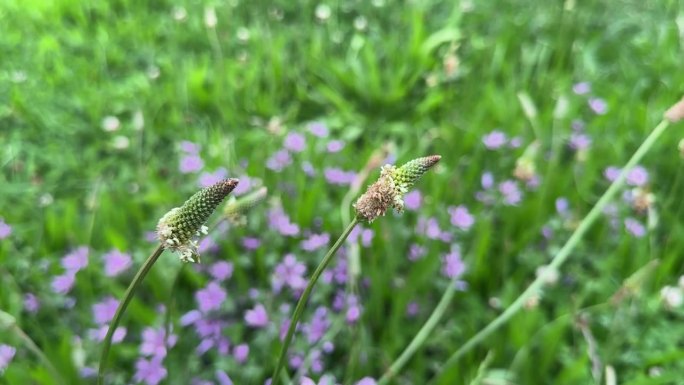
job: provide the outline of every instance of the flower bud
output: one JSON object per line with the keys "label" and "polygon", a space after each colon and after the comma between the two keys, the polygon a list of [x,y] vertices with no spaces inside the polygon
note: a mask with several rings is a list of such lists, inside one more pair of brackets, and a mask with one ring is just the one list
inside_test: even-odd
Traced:
{"label": "flower bud", "polygon": [[223,212],[228,220],[235,224],[245,224],[245,213],[255,206],[262,202],[267,197],[267,189],[265,186],[238,199],[232,198],[225,206]]}
{"label": "flower bud", "polygon": [[199,260],[196,238],[202,233],[206,233],[207,228],[204,224],[219,204],[238,184],[238,179],[226,179],[199,191],[187,200],[181,207],[177,207],[171,210],[160,219],[157,226],[157,234],[164,247],[174,252],[178,252],[182,262],[195,262],[195,256]]}
{"label": "flower bud", "polygon": [[373,184],[369,186],[367,191],[358,199],[354,206],[357,216],[362,219],[371,222],[376,218],[385,214],[387,210],[390,206],[394,207],[396,212],[401,213],[404,207],[403,197],[415,183],[418,179],[442,158],[438,155],[431,156],[415,159],[398,168],[391,165],[382,166],[380,178]]}

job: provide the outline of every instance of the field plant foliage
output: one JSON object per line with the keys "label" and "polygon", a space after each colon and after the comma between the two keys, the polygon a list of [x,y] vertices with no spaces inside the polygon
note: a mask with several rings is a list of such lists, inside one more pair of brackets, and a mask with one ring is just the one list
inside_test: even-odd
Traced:
{"label": "field plant foliage", "polygon": [[[156,228],[161,217],[202,189],[233,177],[240,181],[208,219],[198,244],[201,263],[182,263],[178,253],[164,252],[138,287],[112,338],[104,379],[105,384],[266,384],[276,368],[298,299],[327,251],[336,251],[311,292],[284,358],[279,384],[434,384],[681,384],[684,371],[684,211],[684,126],[661,122],[664,112],[684,95],[684,4],[680,1],[365,1],[155,0],[149,1],[3,0],[0,9],[0,384],[95,384],[107,329],[136,272],[160,244]],[[353,204],[390,167],[435,154],[442,158],[402,196],[403,210],[391,210],[373,221],[359,221],[337,249],[331,247],[357,215]],[[547,267],[613,182],[619,186],[558,269]],[[471,339],[512,305],[536,278],[541,284],[504,323],[483,338]],[[633,169],[621,170],[656,125],[661,129]]]}

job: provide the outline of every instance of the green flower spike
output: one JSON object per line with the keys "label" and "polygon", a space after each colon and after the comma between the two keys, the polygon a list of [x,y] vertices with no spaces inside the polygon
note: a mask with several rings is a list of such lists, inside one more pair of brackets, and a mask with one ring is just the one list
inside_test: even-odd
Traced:
{"label": "green flower spike", "polygon": [[354,207],[359,218],[371,222],[379,216],[383,216],[391,205],[400,214],[404,208],[404,204],[403,197],[422,175],[437,163],[442,157],[438,155],[431,156],[415,159],[398,168],[392,165],[386,165],[382,167],[380,177],[377,182],[369,186],[366,192],[359,198]]}
{"label": "green flower spike", "polygon": [[246,218],[245,213],[263,201],[266,198],[268,190],[265,186],[238,199],[231,197],[224,207],[223,213],[228,220],[235,225],[246,225]]}
{"label": "green flower spike", "polygon": [[201,233],[206,234],[207,228],[204,224],[216,208],[222,201],[237,185],[239,181],[235,179],[226,179],[199,191],[191,197],[180,207],[176,207],[163,216],[158,223],[157,230],[158,237],[164,248],[180,254],[180,260],[184,262],[199,262],[198,245],[196,239]]}

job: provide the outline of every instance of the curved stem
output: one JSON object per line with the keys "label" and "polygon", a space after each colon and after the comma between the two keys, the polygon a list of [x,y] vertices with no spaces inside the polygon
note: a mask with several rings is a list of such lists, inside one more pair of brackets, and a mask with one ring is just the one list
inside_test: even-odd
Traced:
{"label": "curved stem", "polygon": [[453,279],[449,284],[438,304],[433,311],[431,315],[399,357],[393,362],[389,368],[378,381],[377,385],[386,385],[403,367],[406,363],[425,342],[447,309],[456,291],[455,281]]}
{"label": "curved stem", "polygon": [[[605,207],[625,184],[626,175],[643,157],[647,153],[669,125],[668,121],[662,120],[653,130],[628,161],[618,177],[609,187],[586,216],[582,220],[568,240],[553,258],[548,267],[553,270],[558,268],[569,258],[570,254],[588,230],[598,218]],[[459,358],[466,354],[516,314],[523,306],[527,300],[541,289],[545,278],[543,274],[536,278],[522,294],[500,315],[452,354],[445,364],[442,370],[446,369],[457,362]]]}
{"label": "curved stem", "polygon": [[163,245],[160,244],[150,256],[146,260],[138,271],[130,284],[126,290],[123,298],[116,311],[105,338],[100,360],[97,382],[98,385],[102,385],[104,382],[104,375],[113,335],[119,323],[122,316],[133,297],[136,289],[145,277],[164,250]]}
{"label": "curved stem", "polygon": [[342,244],[359,221],[358,217],[354,217],[347,227],[321,261],[312,275],[299,300],[294,311],[279,357],[277,365],[271,377],[272,381],[271,385],[278,385],[280,379],[279,375],[284,365],[287,352],[297,325],[313,287],[326,267],[327,267]]}
{"label": "curved stem", "polygon": [[31,351],[43,364],[59,384],[65,384],[64,380],[50,360],[31,338],[28,334],[27,335],[16,322],[16,319],[10,314],[0,310],[0,330],[4,329],[8,329],[20,339],[29,351]]}

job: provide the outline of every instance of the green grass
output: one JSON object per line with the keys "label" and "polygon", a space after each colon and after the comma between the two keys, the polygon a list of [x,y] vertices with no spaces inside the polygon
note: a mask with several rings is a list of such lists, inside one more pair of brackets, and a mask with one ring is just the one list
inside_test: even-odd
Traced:
{"label": "green grass", "polygon": [[[434,333],[394,383],[421,384],[437,374],[437,384],[459,384],[505,376],[513,384],[593,384],[587,343],[578,325],[583,316],[596,342],[601,363],[615,368],[620,384],[676,384],[682,371],[682,309],[666,310],[658,298],[661,287],[678,283],[684,250],[682,161],[677,149],[682,126],[673,125],[642,163],[648,170],[658,221],[644,238],[635,238],[603,219],[593,228],[561,271],[561,283],[546,289],[538,306],[520,313],[455,366],[443,372],[442,364],[461,344],[492,320],[523,291],[608,186],[603,169],[623,164],[671,104],[683,95],[682,1],[494,2],[384,1],[382,7],[366,1],[330,1],[331,17],[324,23],[315,18],[317,2],[222,2],[7,0],[0,7],[0,216],[14,228],[11,236],[0,241],[0,309],[12,314],[70,383],[89,383],[78,376],[80,353],[86,366],[95,366],[100,347],[85,337],[92,324],[91,305],[109,294],[120,298],[131,277],[105,278],[99,256],[114,247],[132,253],[137,267],[154,247],[143,238],[167,210],[180,204],[196,190],[196,176],[178,173],[180,140],[200,143],[207,171],[224,166],[232,176],[258,177],[301,229],[318,228],[336,238],[344,228],[339,206],[348,188],[327,185],[321,171],[324,166],[360,171],[373,152],[387,144],[400,162],[432,153],[443,155],[439,168],[418,183],[425,200],[420,212],[382,218],[368,226],[376,232],[370,248],[360,248],[362,283],[355,289],[364,308],[361,320],[351,327],[342,321],[334,353],[325,359],[325,370],[347,385],[367,375],[378,379],[419,330],[449,282],[438,271],[450,245],[415,234],[418,217],[436,216],[442,228],[450,228],[447,207],[465,204],[477,218],[472,230],[455,235],[467,265],[468,291],[459,292]],[[225,311],[232,326],[225,332],[237,343],[246,342],[253,348],[246,366],[217,355],[197,356],[195,333],[178,325],[178,317],[195,307],[193,292],[206,284],[207,277],[166,254],[152,271],[122,323],[130,329],[125,343],[114,346],[110,364],[113,384],[131,383],[142,328],[164,324],[156,306],[173,302],[172,322],[180,340],[165,359],[170,384],[187,384],[195,376],[211,380],[216,369],[225,370],[237,384],[261,384],[273,369],[278,350],[277,329],[256,332],[240,324],[244,310],[254,306],[247,291],[256,286],[273,319],[282,320],[278,307],[295,299],[269,293],[272,268],[291,251],[312,270],[323,254],[299,250],[299,239],[280,237],[267,229],[267,207],[252,210],[245,227],[233,228],[220,240],[221,252],[203,259],[208,263],[223,259],[236,263]],[[535,139],[540,147],[535,162],[542,183],[516,207],[484,205],[475,199],[483,170],[492,171],[497,182],[511,178],[516,161]],[[348,142],[341,154],[325,154],[309,135],[307,151],[295,155],[295,164],[279,174],[264,168],[267,159],[281,147],[284,133],[302,131],[314,120],[326,122],[333,137]],[[58,259],[80,244],[91,247],[89,268],[78,273],[73,309],[49,289],[52,278],[62,272]],[[0,342],[20,348],[0,384],[55,383],[47,370],[9,333],[1,332]],[[640,286],[641,293],[614,304],[610,300],[626,280],[654,258],[661,262]],[[593,144],[582,162],[566,147],[574,119],[583,119]],[[481,137],[496,128],[523,139],[523,148],[488,151]],[[587,97],[573,94],[572,85],[580,81],[591,81],[592,94],[607,101],[608,113],[595,116],[587,106]],[[29,291],[39,296],[42,306],[36,315],[22,311],[22,296]],[[410,243],[425,245],[429,254],[414,264],[406,260]],[[245,252],[239,241],[245,235],[262,237],[263,247],[252,253]],[[570,219],[561,219],[553,204],[561,195],[569,199]],[[333,290],[314,290],[312,304],[331,304]],[[219,22],[214,30],[204,26],[204,11],[214,5]],[[106,115],[120,119],[120,130],[109,133],[100,128]],[[444,60],[454,54],[460,64],[454,74],[445,75]],[[418,300],[421,310],[412,320],[405,317],[406,304]],[[309,160],[320,172],[308,179],[298,166]],[[188,17],[180,23],[173,18],[174,4],[186,8]],[[540,232],[545,225],[554,229],[554,238],[545,242]],[[123,151],[113,145],[117,135],[131,142]],[[527,96],[538,113],[532,117],[521,102]],[[368,23],[364,31],[355,30],[354,21],[362,15]],[[634,215],[625,204],[618,203],[621,218]],[[135,129],[135,114],[144,116],[144,128]],[[237,39],[240,27],[249,30],[249,40]],[[298,333],[294,343],[301,350],[308,346]],[[655,366],[662,370],[661,378],[648,377]],[[278,120],[282,131],[269,132]],[[495,297],[502,307],[490,306]]]}

